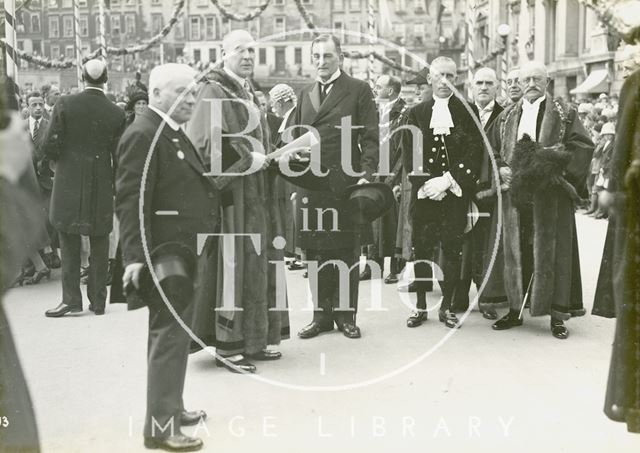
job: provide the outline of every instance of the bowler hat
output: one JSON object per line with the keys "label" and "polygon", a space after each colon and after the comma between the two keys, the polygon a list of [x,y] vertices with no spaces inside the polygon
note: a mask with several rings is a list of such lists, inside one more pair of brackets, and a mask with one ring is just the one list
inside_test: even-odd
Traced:
{"label": "bowler hat", "polygon": [[[171,304],[175,307],[188,303],[193,296],[196,261],[194,253],[186,246],[178,242],[167,242],[160,245],[153,250],[150,256],[154,274],[157,278],[160,287]],[[134,309],[146,305],[145,301],[149,303],[161,303],[158,289],[154,283],[151,273],[145,264],[141,275],[139,289],[132,292],[127,290],[129,308]]]}
{"label": "bowler hat", "polygon": [[369,223],[385,214],[391,207],[395,201],[392,189],[387,184],[381,183],[367,183],[348,186],[345,190],[343,196],[348,200],[349,212],[355,224],[365,224]]}
{"label": "bowler hat", "polygon": [[[303,174],[299,176],[287,175],[281,171],[278,162],[274,161],[274,164],[280,176],[289,182],[295,185],[311,191],[326,191],[330,190],[331,186],[328,176],[318,176],[311,171],[307,171]],[[292,172],[301,172],[309,168],[310,162],[303,162],[296,160],[292,160],[288,162],[289,167]],[[323,166],[321,166],[319,171],[323,174],[327,174],[327,169]]]}

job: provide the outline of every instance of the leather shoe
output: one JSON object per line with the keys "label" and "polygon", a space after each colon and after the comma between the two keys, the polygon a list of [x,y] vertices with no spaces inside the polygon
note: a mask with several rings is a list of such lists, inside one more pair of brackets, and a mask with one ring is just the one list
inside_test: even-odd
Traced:
{"label": "leather shoe", "polygon": [[391,273],[384,279],[384,283],[386,284],[390,284],[397,283],[399,280],[397,274],[393,273]]}
{"label": "leather shoe", "polygon": [[302,262],[298,261],[293,261],[288,265],[288,269],[292,271],[304,269],[305,267],[305,266]]}
{"label": "leather shoe", "polygon": [[446,327],[451,328],[460,328],[461,326],[459,320],[455,314],[449,310],[440,310],[439,313],[439,321],[444,323]]}
{"label": "leather shoe", "polygon": [[160,438],[148,437],[144,439],[144,446],[149,449],[161,449],[166,451],[181,452],[197,451],[201,449],[203,445],[203,441],[199,438],[190,437],[180,433],[180,434],[175,435],[164,438]]}
{"label": "leather shoe", "polygon": [[246,354],[247,357],[254,360],[263,361],[267,361],[280,359],[282,357],[282,353],[278,351],[266,350],[266,349],[254,354]]}
{"label": "leather shoe", "polygon": [[495,330],[505,330],[509,329],[513,327],[520,326],[523,324],[523,319],[519,318],[519,313],[514,311],[510,311],[509,313],[494,323],[491,327]]}
{"label": "leather shoe", "polygon": [[484,319],[492,320],[496,320],[498,318],[498,314],[497,313],[494,309],[488,309],[484,311],[483,311],[482,315]]}
{"label": "leather shoe", "polygon": [[96,315],[104,315],[105,313],[105,309],[104,307],[100,308],[96,308],[92,305],[94,304],[90,304],[88,309]]}
{"label": "leather shoe", "polygon": [[[417,284],[415,281],[407,285],[406,285],[398,287],[398,291],[401,292],[409,292],[413,293],[417,292]],[[432,292],[433,290],[433,283],[430,281],[426,281],[428,282],[424,282],[423,290],[426,292]]]}
{"label": "leather shoe", "polygon": [[72,307],[62,302],[55,308],[46,311],[45,314],[46,317],[61,317],[69,313],[77,313],[82,312],[82,308]]}
{"label": "leather shoe", "polygon": [[236,356],[240,358],[230,357],[224,358],[224,360],[216,358],[216,366],[224,368],[234,373],[242,374],[251,373],[255,373],[256,369],[255,365],[249,362],[245,357],[241,356]]}
{"label": "leather shoe", "polygon": [[368,265],[364,268],[366,269],[359,275],[359,280],[362,281],[370,280],[372,276],[371,275],[371,271],[369,266]]}
{"label": "leather shoe", "polygon": [[551,332],[554,337],[560,339],[567,339],[569,335],[569,332],[563,321],[551,318]]}
{"label": "leather shoe", "polygon": [[298,336],[303,339],[307,339],[315,337],[322,332],[327,332],[333,330],[333,325],[329,326],[324,326],[319,323],[314,321],[300,330],[298,333]]}
{"label": "leather shoe", "polygon": [[342,324],[339,328],[340,332],[341,330],[346,338],[356,339],[361,337],[361,332],[359,327],[352,323],[347,322]]}
{"label": "leather shoe", "polygon": [[412,328],[420,326],[423,322],[427,320],[428,316],[428,315],[427,311],[416,311],[411,314],[407,320],[406,325],[407,323],[407,327]]}
{"label": "leather shoe", "polygon": [[183,410],[181,414],[180,413],[180,418],[181,426],[188,426],[197,425],[202,419],[202,421],[206,420],[207,416],[206,412],[202,410],[190,411]]}

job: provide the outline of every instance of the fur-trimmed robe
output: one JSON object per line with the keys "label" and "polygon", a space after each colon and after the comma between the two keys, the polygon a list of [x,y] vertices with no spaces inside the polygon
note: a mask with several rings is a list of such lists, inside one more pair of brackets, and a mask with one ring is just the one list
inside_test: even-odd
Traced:
{"label": "fur-trimmed robe", "polygon": [[[561,181],[538,189],[533,196],[533,281],[529,296],[531,316],[551,315],[564,320],[584,314],[574,209],[574,202],[568,186],[577,187],[584,183],[589,171],[589,166],[594,146],[575,112],[559,100],[553,100],[548,96],[542,106],[542,120],[539,124],[537,142],[545,147],[563,144],[557,150],[570,152],[570,158],[562,171]],[[511,309],[519,311],[529,282],[523,282],[520,237],[520,217],[511,197],[510,191],[505,191],[502,199],[505,288]],[[490,138],[499,166],[510,166],[516,145],[518,127],[522,111],[522,99],[505,109],[490,132]]]}
{"label": "fur-trimmed robe", "polygon": [[[288,312],[268,310],[276,306],[276,266],[268,261],[284,262],[283,251],[274,249],[272,242],[275,236],[283,235],[283,218],[278,206],[275,187],[275,172],[265,170],[242,176],[218,176],[213,178],[223,191],[222,233],[249,234],[260,234],[260,244],[253,244],[249,238],[237,238],[235,244],[234,275],[224,275],[223,257],[213,252],[208,262],[202,263],[200,271],[210,273],[205,286],[198,289],[198,305],[194,330],[216,347],[219,353],[226,355],[236,353],[255,354],[269,345],[278,344],[289,336]],[[247,102],[243,105],[228,100],[222,103],[221,130],[212,133],[239,133],[247,127],[250,109],[258,109],[257,103],[251,101],[251,95],[223,70],[213,70],[200,90],[194,114],[188,125],[187,134],[207,162],[210,155],[221,160],[226,173],[240,172],[250,167],[252,148],[245,137],[223,137],[221,150],[214,149],[211,137],[212,132],[211,103],[206,99],[241,99]],[[260,125],[247,134],[261,142],[265,153],[270,151],[269,128],[264,114],[260,113]],[[223,280],[234,278],[234,305],[243,311],[216,310],[233,296],[223,292]],[[285,282],[282,274],[277,284],[284,289]],[[222,241],[217,245],[222,249]]]}

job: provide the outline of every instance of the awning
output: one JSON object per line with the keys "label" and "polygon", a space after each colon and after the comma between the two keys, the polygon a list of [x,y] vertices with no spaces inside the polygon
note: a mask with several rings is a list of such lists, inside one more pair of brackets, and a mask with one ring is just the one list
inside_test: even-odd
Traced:
{"label": "awning", "polygon": [[594,93],[605,93],[609,91],[609,77],[608,70],[604,69],[600,69],[596,70],[593,70],[583,82],[575,88],[570,91],[571,94]]}

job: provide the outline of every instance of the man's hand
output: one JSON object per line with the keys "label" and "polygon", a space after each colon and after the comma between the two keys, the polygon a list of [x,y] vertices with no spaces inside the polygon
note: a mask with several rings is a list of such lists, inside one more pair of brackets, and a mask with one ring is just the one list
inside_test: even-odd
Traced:
{"label": "man's hand", "polygon": [[360,185],[369,183],[369,181],[368,180],[364,178],[360,178],[357,183],[357,185]]}
{"label": "man's hand", "polygon": [[435,177],[427,181],[423,186],[424,192],[430,199],[434,199],[439,196],[443,193],[447,191],[451,186],[451,181],[445,176],[438,176],[440,177]]}
{"label": "man's hand", "polygon": [[290,201],[292,201],[296,200],[297,194],[297,192],[292,192],[294,193],[291,193],[290,197]]}
{"label": "man's hand", "polygon": [[394,196],[397,200],[400,197],[401,193],[401,189],[400,185],[397,185],[393,187],[392,190]]}
{"label": "man's hand", "polygon": [[266,156],[266,155],[256,152],[251,152],[252,157],[254,161],[258,163],[260,166],[260,170],[264,170],[269,165],[269,161]]}
{"label": "man's hand", "polygon": [[123,276],[123,288],[127,288],[127,286],[130,282],[137,289],[139,289],[141,272],[144,266],[144,263],[133,263],[126,266]]}
{"label": "man's hand", "polygon": [[507,185],[510,186],[512,178],[512,172],[510,168],[511,167],[501,167],[500,166],[499,171],[500,180]]}
{"label": "man's hand", "polygon": [[306,162],[310,161],[310,148],[302,148],[304,149],[299,149],[292,152],[288,152],[282,155],[277,161],[283,161],[287,162],[292,160],[300,162]]}

